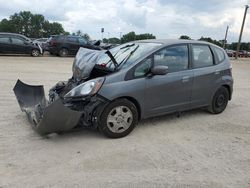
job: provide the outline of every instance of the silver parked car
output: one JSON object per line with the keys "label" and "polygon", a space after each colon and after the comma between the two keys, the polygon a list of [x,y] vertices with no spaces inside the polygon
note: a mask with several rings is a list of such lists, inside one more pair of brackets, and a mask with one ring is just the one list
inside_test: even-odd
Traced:
{"label": "silver parked car", "polygon": [[105,135],[112,138],[119,138],[127,135],[132,131],[139,120],[147,118],[175,112],[180,112],[191,109],[206,107],[212,114],[218,114],[224,111],[228,102],[232,97],[233,88],[232,67],[226,53],[222,48],[206,42],[187,40],[144,40],[127,43],[108,50],[95,50],[80,48],[75,58],[73,65],[73,76],[67,81],[61,81],[51,88],[49,95],[49,100],[45,99],[43,86],[34,86],[28,85],[18,80],[14,89],[18,101],[21,108],[27,115],[35,130],[41,134],[45,134],[64,131],[78,127],[87,127],[98,128]]}

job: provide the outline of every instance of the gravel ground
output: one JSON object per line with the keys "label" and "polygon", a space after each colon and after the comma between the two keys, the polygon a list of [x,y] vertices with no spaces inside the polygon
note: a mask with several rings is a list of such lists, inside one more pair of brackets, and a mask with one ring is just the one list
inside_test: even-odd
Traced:
{"label": "gravel ground", "polygon": [[213,115],[201,110],[186,112],[179,118],[174,115],[163,116],[142,121],[130,135],[121,139],[107,139],[96,131],[86,130],[59,135],[54,135],[48,138],[39,136],[31,129],[24,113],[21,112],[12,90],[18,78],[29,84],[44,84],[46,91],[59,80],[67,80],[71,75],[71,69],[73,58],[43,57],[34,58],[30,57],[22,57],[0,56],[0,187],[115,187],[143,187],[214,188],[230,187],[231,188],[250,188],[250,60],[233,61],[233,72],[235,81],[233,99],[229,104],[225,112],[219,115]]}

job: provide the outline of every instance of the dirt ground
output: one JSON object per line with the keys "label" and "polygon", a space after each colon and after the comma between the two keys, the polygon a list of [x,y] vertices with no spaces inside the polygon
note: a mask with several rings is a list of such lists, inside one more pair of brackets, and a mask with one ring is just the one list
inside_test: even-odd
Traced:
{"label": "dirt ground", "polygon": [[25,114],[21,112],[12,90],[18,78],[27,83],[34,84],[44,84],[46,91],[59,80],[67,80],[71,75],[71,69],[73,58],[43,57],[34,58],[30,57],[22,57],[0,56],[0,187],[66,187],[108,187],[139,187],[204,188],[250,188],[250,182],[250,60],[233,61],[233,73],[235,81],[233,99],[229,104],[225,112],[219,115],[213,115],[201,110],[186,112],[179,118],[174,115],[169,115],[146,120],[140,123],[130,135],[121,139],[107,139],[96,131],[86,130],[59,135],[54,135],[48,138],[41,137],[32,130],[26,118]]}

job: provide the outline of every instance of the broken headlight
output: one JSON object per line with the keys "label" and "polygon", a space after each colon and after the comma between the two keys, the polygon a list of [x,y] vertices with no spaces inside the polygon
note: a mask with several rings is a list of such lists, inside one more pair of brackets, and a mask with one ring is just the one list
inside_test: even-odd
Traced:
{"label": "broken headlight", "polygon": [[101,87],[105,79],[102,77],[103,78],[99,78],[91,80],[90,80],[81,84],[74,88],[70,91],[64,96],[65,98],[80,97],[89,95],[93,95],[97,93]]}

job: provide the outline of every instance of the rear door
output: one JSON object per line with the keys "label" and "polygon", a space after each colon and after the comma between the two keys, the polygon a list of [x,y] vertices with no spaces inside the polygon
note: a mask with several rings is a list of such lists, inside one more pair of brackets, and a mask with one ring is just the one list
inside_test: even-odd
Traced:
{"label": "rear door", "polygon": [[187,44],[182,44],[180,45],[175,45],[164,48],[157,52],[153,56],[154,66],[162,66],[160,65],[168,66],[170,72],[165,75],[156,75],[152,77],[147,78],[146,82],[145,99],[146,109],[145,109],[147,116],[153,116],[167,113],[175,111],[181,111],[189,108],[190,102],[192,85],[193,81],[193,71],[189,69],[189,48]]}
{"label": "rear door", "polygon": [[68,37],[64,39],[67,41],[67,44],[70,54],[76,54],[78,50],[80,47],[79,42],[77,37]]}
{"label": "rear door", "polygon": [[10,38],[7,36],[1,36],[0,34],[0,53],[4,53],[8,54],[6,53],[11,53],[11,45]]}
{"label": "rear door", "polygon": [[29,53],[29,49],[26,43],[26,41],[20,38],[16,37],[11,37],[11,40],[12,52],[16,54],[25,54]]}
{"label": "rear door", "polygon": [[216,87],[217,87],[217,83],[216,82],[220,73],[220,71],[215,64],[215,58],[211,49],[209,45],[201,44],[192,44],[191,50],[192,54],[192,66],[194,74],[194,81],[192,90],[191,105],[194,107],[209,105],[211,101],[212,96]]}

